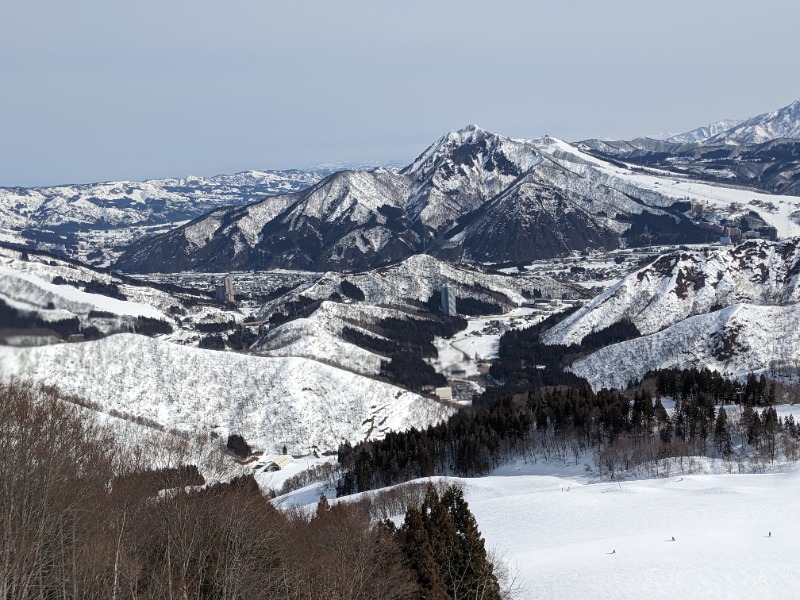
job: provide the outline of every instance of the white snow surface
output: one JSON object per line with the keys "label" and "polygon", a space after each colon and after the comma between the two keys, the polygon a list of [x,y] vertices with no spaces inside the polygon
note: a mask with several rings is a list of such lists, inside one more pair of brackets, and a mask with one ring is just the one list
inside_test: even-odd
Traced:
{"label": "white snow surface", "polygon": [[[520,461],[501,467],[488,477],[448,479],[461,485],[488,549],[500,556],[517,576],[518,599],[575,598],[589,600],[702,598],[732,600],[761,598],[792,600],[797,597],[794,578],[796,557],[800,549],[800,511],[796,510],[800,471],[791,467],[785,472],[762,474],[721,474],[722,468],[703,458],[695,458],[695,471],[658,479],[595,482],[589,477],[582,465],[572,466],[551,462],[532,465]],[[314,484],[278,499],[282,506],[303,506],[312,511],[321,493],[328,491],[324,484]],[[361,495],[335,500],[346,502]]]}
{"label": "white snow surface", "polygon": [[800,511],[796,510],[800,473],[757,475],[691,475],[662,479],[588,484],[583,477],[526,475],[524,466],[514,477],[510,468],[495,476],[463,480],[466,498],[489,548],[495,547],[518,572],[525,591],[523,598],[640,599],[711,598],[751,600],[755,598],[791,599],[797,596],[794,578],[796,557],[800,549]]}
{"label": "white snow surface", "polygon": [[303,358],[270,358],[193,348],[132,334],[117,334],[97,341],[32,348],[0,347],[0,381],[20,378],[59,387],[63,392],[83,397],[105,412],[114,410],[127,417],[143,417],[168,427],[187,431],[216,430],[223,434],[231,432],[243,435],[253,447],[276,451],[285,444],[293,454],[308,454],[314,446],[321,451],[335,451],[343,440],[355,442],[371,437],[380,437],[388,431],[428,426],[448,416],[453,411],[435,401],[391,385]]}

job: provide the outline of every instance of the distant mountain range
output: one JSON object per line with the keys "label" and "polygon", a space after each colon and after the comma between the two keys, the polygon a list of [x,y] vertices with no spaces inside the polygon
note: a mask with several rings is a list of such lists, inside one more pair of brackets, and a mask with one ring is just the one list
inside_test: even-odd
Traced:
{"label": "distant mountain range", "polygon": [[95,264],[107,264],[118,255],[122,247],[155,231],[168,229],[220,207],[247,204],[273,195],[296,191],[305,188],[333,171],[324,169],[312,171],[289,170],[283,171],[249,171],[228,175],[152,180],[141,182],[125,181],[37,188],[0,188],[0,237],[10,241],[37,244],[70,256],[79,257]]}
{"label": "distant mountain range", "polygon": [[783,108],[751,118],[740,123],[736,123],[730,128],[722,130],[703,141],[709,144],[760,144],[779,139],[791,139],[796,140],[800,139],[800,100],[796,100]]}
{"label": "distant mountain range", "polygon": [[624,141],[586,140],[577,144],[579,148],[601,158],[612,160],[620,160],[645,167],[665,169],[680,175],[695,177],[707,181],[746,186],[778,194],[800,194],[800,99],[783,108],[743,121],[722,121],[681,134],[662,139],[640,138]]}
{"label": "distant mountain range", "polygon": [[641,185],[609,168],[613,165],[598,160],[557,139],[519,140],[497,135],[473,126],[446,134],[403,170],[346,171],[332,174],[305,191],[271,198],[243,207],[217,210],[173,231],[132,245],[115,264],[118,269],[133,272],[285,268],[320,270],[357,270],[395,262],[417,253],[428,253],[446,260],[482,262],[521,262],[566,255],[576,250],[617,248],[620,244],[638,245],[655,241],[668,242],[699,241],[703,236],[683,214],[689,205],[676,206],[676,199]]}
{"label": "distant mountain range", "polygon": [[701,127],[700,127],[685,133],[657,138],[672,143],[693,143],[704,142],[710,138],[719,134],[727,131],[740,124],[742,120],[723,120]]}
{"label": "distant mountain range", "polygon": [[452,261],[514,264],[586,250],[608,250],[616,247],[708,241],[710,237],[687,218],[688,201],[705,199],[685,187],[667,190],[662,179],[666,175],[782,194],[800,194],[800,109],[799,100],[782,109],[744,121],[722,121],[662,140],[646,138],[624,141],[589,140],[572,145],[548,136],[533,140],[512,139],[472,126],[445,135],[403,169],[376,168],[335,171],[335,164],[312,171],[253,171],[227,176],[94,184],[45,188],[0,188],[0,240],[30,244],[99,265],[131,272],[289,268],[312,270],[360,270],[393,263],[421,253]]}

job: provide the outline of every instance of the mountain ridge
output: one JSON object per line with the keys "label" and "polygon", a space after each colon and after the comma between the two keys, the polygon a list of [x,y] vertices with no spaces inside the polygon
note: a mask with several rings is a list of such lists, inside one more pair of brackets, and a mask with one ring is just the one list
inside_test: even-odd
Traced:
{"label": "mountain ridge", "polygon": [[[217,211],[175,230],[131,246],[115,265],[119,270],[137,272],[153,271],[294,268],[313,270],[360,270],[398,261],[418,252],[430,253],[442,259],[469,262],[514,262],[569,255],[574,250],[618,248],[624,237],[633,244],[649,224],[651,233],[682,241],[701,236],[680,211],[670,210],[677,200],[608,172],[606,164],[555,138],[520,140],[494,134],[473,125],[441,137],[403,170],[346,171],[330,175],[306,190],[235,209]],[[202,231],[204,243],[198,246],[193,231]],[[503,245],[488,244],[488,239],[503,239]]]}

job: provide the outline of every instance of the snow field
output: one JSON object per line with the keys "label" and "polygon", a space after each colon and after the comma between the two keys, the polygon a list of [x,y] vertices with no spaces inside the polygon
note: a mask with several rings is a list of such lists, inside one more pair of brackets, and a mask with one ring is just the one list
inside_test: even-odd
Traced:
{"label": "snow field", "polygon": [[789,474],[751,475],[690,475],[665,479],[588,484],[564,478],[532,475],[489,477],[464,481],[467,498],[489,547],[494,546],[518,569],[529,598],[796,598],[795,563],[800,546],[800,511],[796,510],[800,476],[796,471]]}
{"label": "snow field", "polygon": [[[519,463],[500,467],[490,477],[448,479],[464,486],[465,494],[488,548],[503,559],[516,575],[522,591],[519,598],[644,599],[704,598],[737,599],[796,599],[796,558],[800,549],[800,511],[796,510],[800,484],[800,470],[766,474],[718,474],[720,466],[705,458],[696,458],[696,473],[656,479],[592,482],[582,465],[565,465],[559,462]],[[333,500],[333,491],[318,482],[277,499],[277,506],[314,508],[321,492]],[[359,494],[335,500],[347,502],[361,498]]]}
{"label": "snow field", "polygon": [[149,304],[120,300],[99,294],[85,292],[69,285],[55,285],[35,275],[15,269],[0,266],[0,295],[16,298],[18,306],[21,302],[30,302],[28,309],[41,307],[49,301],[53,301],[57,308],[65,307],[75,312],[87,313],[93,310],[103,311],[118,315],[141,316],[168,321],[170,320],[166,315]]}
{"label": "snow field", "polygon": [[464,369],[466,377],[478,376],[477,364],[481,362],[497,358],[499,350],[499,341],[504,330],[493,332],[486,331],[493,321],[498,321],[508,328],[522,328],[534,325],[546,316],[528,308],[517,308],[501,315],[494,315],[478,317],[468,317],[468,325],[466,329],[456,333],[451,339],[435,338],[434,344],[437,350],[438,357],[430,361],[438,373],[445,373],[452,369]]}

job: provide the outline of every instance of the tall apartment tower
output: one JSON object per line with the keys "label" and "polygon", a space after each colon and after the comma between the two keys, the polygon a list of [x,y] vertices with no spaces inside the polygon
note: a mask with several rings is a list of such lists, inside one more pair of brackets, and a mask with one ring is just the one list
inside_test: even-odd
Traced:
{"label": "tall apartment tower", "polygon": [[456,301],[456,297],[454,291],[446,284],[441,286],[440,292],[441,298],[441,309],[443,313],[449,316],[457,316]]}
{"label": "tall apartment tower", "polygon": [[229,274],[224,277],[221,285],[216,285],[215,294],[217,300],[224,303],[233,304],[235,301],[233,283],[232,277]]}

